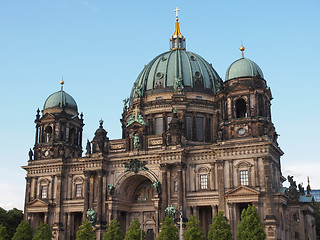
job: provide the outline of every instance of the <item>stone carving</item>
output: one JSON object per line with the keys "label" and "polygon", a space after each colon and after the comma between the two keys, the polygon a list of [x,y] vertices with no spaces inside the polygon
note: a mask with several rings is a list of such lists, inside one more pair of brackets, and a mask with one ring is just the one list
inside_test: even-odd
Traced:
{"label": "stone carving", "polygon": [[146,171],[149,169],[146,167],[145,166],[147,162],[143,161],[143,162],[138,161],[140,160],[135,159],[131,159],[130,162],[124,163],[125,167],[125,172],[131,171],[137,174],[140,170]]}
{"label": "stone carving", "polygon": [[165,210],[166,217],[167,216],[171,218],[174,218],[175,216],[176,211],[174,207],[172,205],[168,205],[168,206]]}
{"label": "stone carving", "polygon": [[142,97],[142,88],[136,84],[135,87],[134,94],[135,98]]}
{"label": "stone carving", "polygon": [[32,161],[33,159],[33,150],[32,152],[31,147],[28,154],[29,156],[29,161]]}
{"label": "stone carving", "polygon": [[94,223],[95,219],[95,214],[96,214],[93,208],[89,209],[88,209],[86,213],[87,220],[92,224]]}
{"label": "stone carving", "polygon": [[108,184],[109,195],[110,194],[112,196],[114,196],[115,192],[115,188],[113,184]]}
{"label": "stone carving", "polygon": [[139,150],[139,146],[140,140],[138,135],[137,134],[133,134],[132,136],[133,144],[133,149],[138,151]]}
{"label": "stone carving", "polygon": [[157,194],[161,194],[161,183],[159,181],[155,181],[151,183],[153,184],[152,185],[155,190],[157,193]]}

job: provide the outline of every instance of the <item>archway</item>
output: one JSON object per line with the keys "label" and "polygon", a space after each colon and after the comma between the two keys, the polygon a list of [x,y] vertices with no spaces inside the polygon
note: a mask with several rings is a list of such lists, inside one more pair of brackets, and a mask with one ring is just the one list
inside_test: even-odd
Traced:
{"label": "archway", "polygon": [[116,216],[120,222],[120,226],[125,233],[131,222],[136,219],[139,221],[144,231],[149,234],[149,238],[152,239],[150,235],[157,233],[158,229],[158,220],[159,216],[158,211],[159,201],[159,197],[152,184],[153,182],[158,181],[152,173],[144,171],[140,171],[140,172],[136,174],[132,172],[128,172],[119,178],[115,186],[115,197],[114,199],[116,203],[113,207],[113,211]]}

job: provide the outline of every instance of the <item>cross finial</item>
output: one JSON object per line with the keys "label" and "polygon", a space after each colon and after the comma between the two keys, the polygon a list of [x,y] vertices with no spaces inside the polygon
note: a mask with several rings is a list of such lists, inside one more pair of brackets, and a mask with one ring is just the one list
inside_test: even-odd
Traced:
{"label": "cross finial", "polygon": [[178,11],[180,11],[180,10],[177,6],[175,10],[174,10],[176,13],[176,21],[178,21]]}
{"label": "cross finial", "polygon": [[135,119],[137,119],[139,110],[137,105],[134,110]]}

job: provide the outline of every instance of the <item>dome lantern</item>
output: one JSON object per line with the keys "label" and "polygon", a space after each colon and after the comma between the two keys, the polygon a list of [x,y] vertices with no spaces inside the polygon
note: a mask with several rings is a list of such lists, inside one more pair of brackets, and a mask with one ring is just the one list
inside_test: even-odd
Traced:
{"label": "dome lantern", "polygon": [[186,48],[186,46],[185,37],[181,34],[179,24],[178,11],[180,11],[181,10],[176,7],[176,9],[174,10],[176,13],[176,18],[175,29],[174,33],[170,39],[171,44],[170,49],[171,50],[181,49],[185,50]]}

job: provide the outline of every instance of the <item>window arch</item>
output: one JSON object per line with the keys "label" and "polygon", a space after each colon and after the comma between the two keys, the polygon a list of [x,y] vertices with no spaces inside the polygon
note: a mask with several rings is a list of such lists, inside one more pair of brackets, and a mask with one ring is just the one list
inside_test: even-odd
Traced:
{"label": "window arch", "polygon": [[209,185],[210,172],[209,168],[205,167],[200,167],[197,172],[198,184],[198,189],[201,190],[208,190],[210,186]]}
{"label": "window arch", "polygon": [[47,179],[43,179],[39,181],[39,198],[44,199],[48,199],[49,197],[49,180]]}
{"label": "window arch", "polygon": [[73,194],[74,198],[83,198],[83,178],[81,177],[76,177],[73,182]]}
{"label": "window arch", "polygon": [[239,185],[250,186],[251,184],[251,169],[252,165],[249,163],[245,161],[241,161],[243,162],[239,162],[236,166],[237,170],[238,178]]}
{"label": "window arch", "polygon": [[240,99],[237,99],[235,103],[236,113],[236,118],[246,118],[247,116],[246,101],[242,98],[238,98]]}
{"label": "window arch", "polygon": [[52,127],[51,126],[47,126],[45,129],[45,137],[44,135],[45,139],[45,142],[49,142],[52,141]]}

